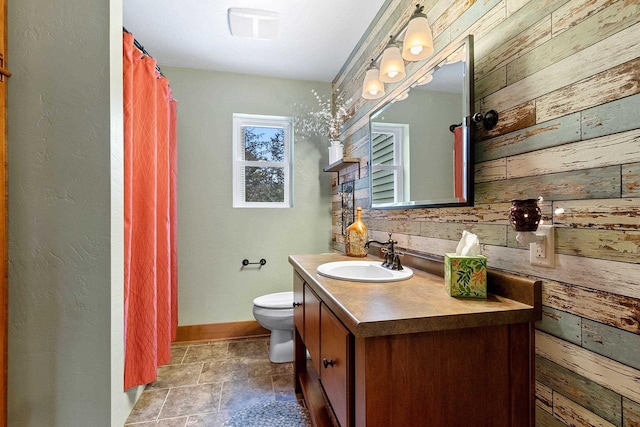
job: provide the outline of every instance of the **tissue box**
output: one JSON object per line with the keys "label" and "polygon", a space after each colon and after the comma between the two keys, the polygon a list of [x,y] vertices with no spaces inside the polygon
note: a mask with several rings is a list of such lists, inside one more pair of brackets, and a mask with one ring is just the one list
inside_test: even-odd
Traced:
{"label": "tissue box", "polygon": [[444,261],[445,263],[445,287],[450,296],[455,297],[480,298],[486,298],[487,294],[487,283],[486,264],[487,258],[481,255],[475,256],[460,256],[453,253],[446,253]]}

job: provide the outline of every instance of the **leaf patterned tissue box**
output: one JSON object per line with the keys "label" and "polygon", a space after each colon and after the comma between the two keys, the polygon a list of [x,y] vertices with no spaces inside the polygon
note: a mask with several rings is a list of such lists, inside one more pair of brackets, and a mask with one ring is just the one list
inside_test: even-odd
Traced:
{"label": "leaf patterned tissue box", "polygon": [[451,253],[445,253],[445,286],[450,296],[455,297],[478,298],[487,298],[487,281],[486,266],[487,258],[481,255],[473,256],[461,256]]}

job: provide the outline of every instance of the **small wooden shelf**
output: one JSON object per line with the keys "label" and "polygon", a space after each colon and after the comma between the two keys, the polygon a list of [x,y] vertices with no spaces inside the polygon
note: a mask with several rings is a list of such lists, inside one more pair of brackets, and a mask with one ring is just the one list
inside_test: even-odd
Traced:
{"label": "small wooden shelf", "polygon": [[360,162],[360,158],[353,158],[345,157],[340,160],[329,165],[322,170],[325,172],[338,172],[352,165]]}
{"label": "small wooden shelf", "polygon": [[[340,171],[351,166],[355,164],[359,164],[361,159],[357,158],[345,157],[323,168],[323,172],[336,172],[337,174],[338,186],[340,183]],[[358,178],[360,178],[360,169],[358,166]]]}

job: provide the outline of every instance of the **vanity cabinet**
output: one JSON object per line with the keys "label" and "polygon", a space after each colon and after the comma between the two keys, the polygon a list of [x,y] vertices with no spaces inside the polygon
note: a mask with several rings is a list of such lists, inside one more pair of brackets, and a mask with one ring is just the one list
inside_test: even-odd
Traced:
{"label": "vanity cabinet", "polygon": [[321,327],[320,323],[321,315],[321,303],[319,299],[311,289],[305,284],[304,295],[305,323],[305,336],[304,341],[312,363],[313,363],[316,372],[320,372],[320,366],[321,358],[320,350],[321,342]]}
{"label": "vanity cabinet", "polygon": [[321,325],[320,329],[322,366],[320,372],[320,380],[335,415],[341,426],[347,426],[351,417],[351,378],[352,370],[350,360],[352,356],[351,334],[324,304],[321,304]]}
{"label": "vanity cabinet", "polygon": [[298,274],[294,274],[293,287],[293,300],[294,322],[294,326],[297,331],[301,334],[301,338],[304,339],[304,281]]}
{"label": "vanity cabinet", "polygon": [[[350,425],[348,421],[351,414],[351,374],[352,336],[340,321],[321,301],[315,293],[298,274],[294,272],[294,319],[297,347],[304,347],[303,355],[308,351],[309,359],[304,363],[300,363],[306,375],[310,375],[322,383],[323,390],[332,407],[335,416],[341,425],[345,426]],[[303,302],[298,305],[298,301]]]}
{"label": "vanity cabinet", "polygon": [[348,282],[317,276],[316,267],[322,263],[349,259],[336,254],[290,256],[290,262],[294,268],[294,289],[303,289],[303,322],[295,321],[295,386],[297,392],[302,392],[315,426],[331,426],[336,420],[341,427],[361,426],[376,427],[405,426],[462,426],[521,427],[534,425],[534,322],[541,317],[541,283],[530,279],[490,273],[491,295],[485,300],[461,300],[449,297],[445,291],[442,277],[414,269],[414,277],[406,281],[381,284]]}

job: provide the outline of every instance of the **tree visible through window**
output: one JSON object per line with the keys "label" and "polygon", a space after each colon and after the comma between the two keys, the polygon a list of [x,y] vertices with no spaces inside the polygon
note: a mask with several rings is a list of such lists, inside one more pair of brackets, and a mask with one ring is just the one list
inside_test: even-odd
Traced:
{"label": "tree visible through window", "polygon": [[[245,167],[245,202],[284,202],[284,172],[282,168],[268,167]],[[245,149],[245,160],[253,161],[284,162],[284,130],[276,128],[266,128],[245,126],[243,130],[243,134]]]}
{"label": "tree visible through window", "polygon": [[234,115],[234,153],[235,157],[234,166],[234,207],[290,207],[289,184],[290,161],[291,119],[285,118],[260,116]]}

